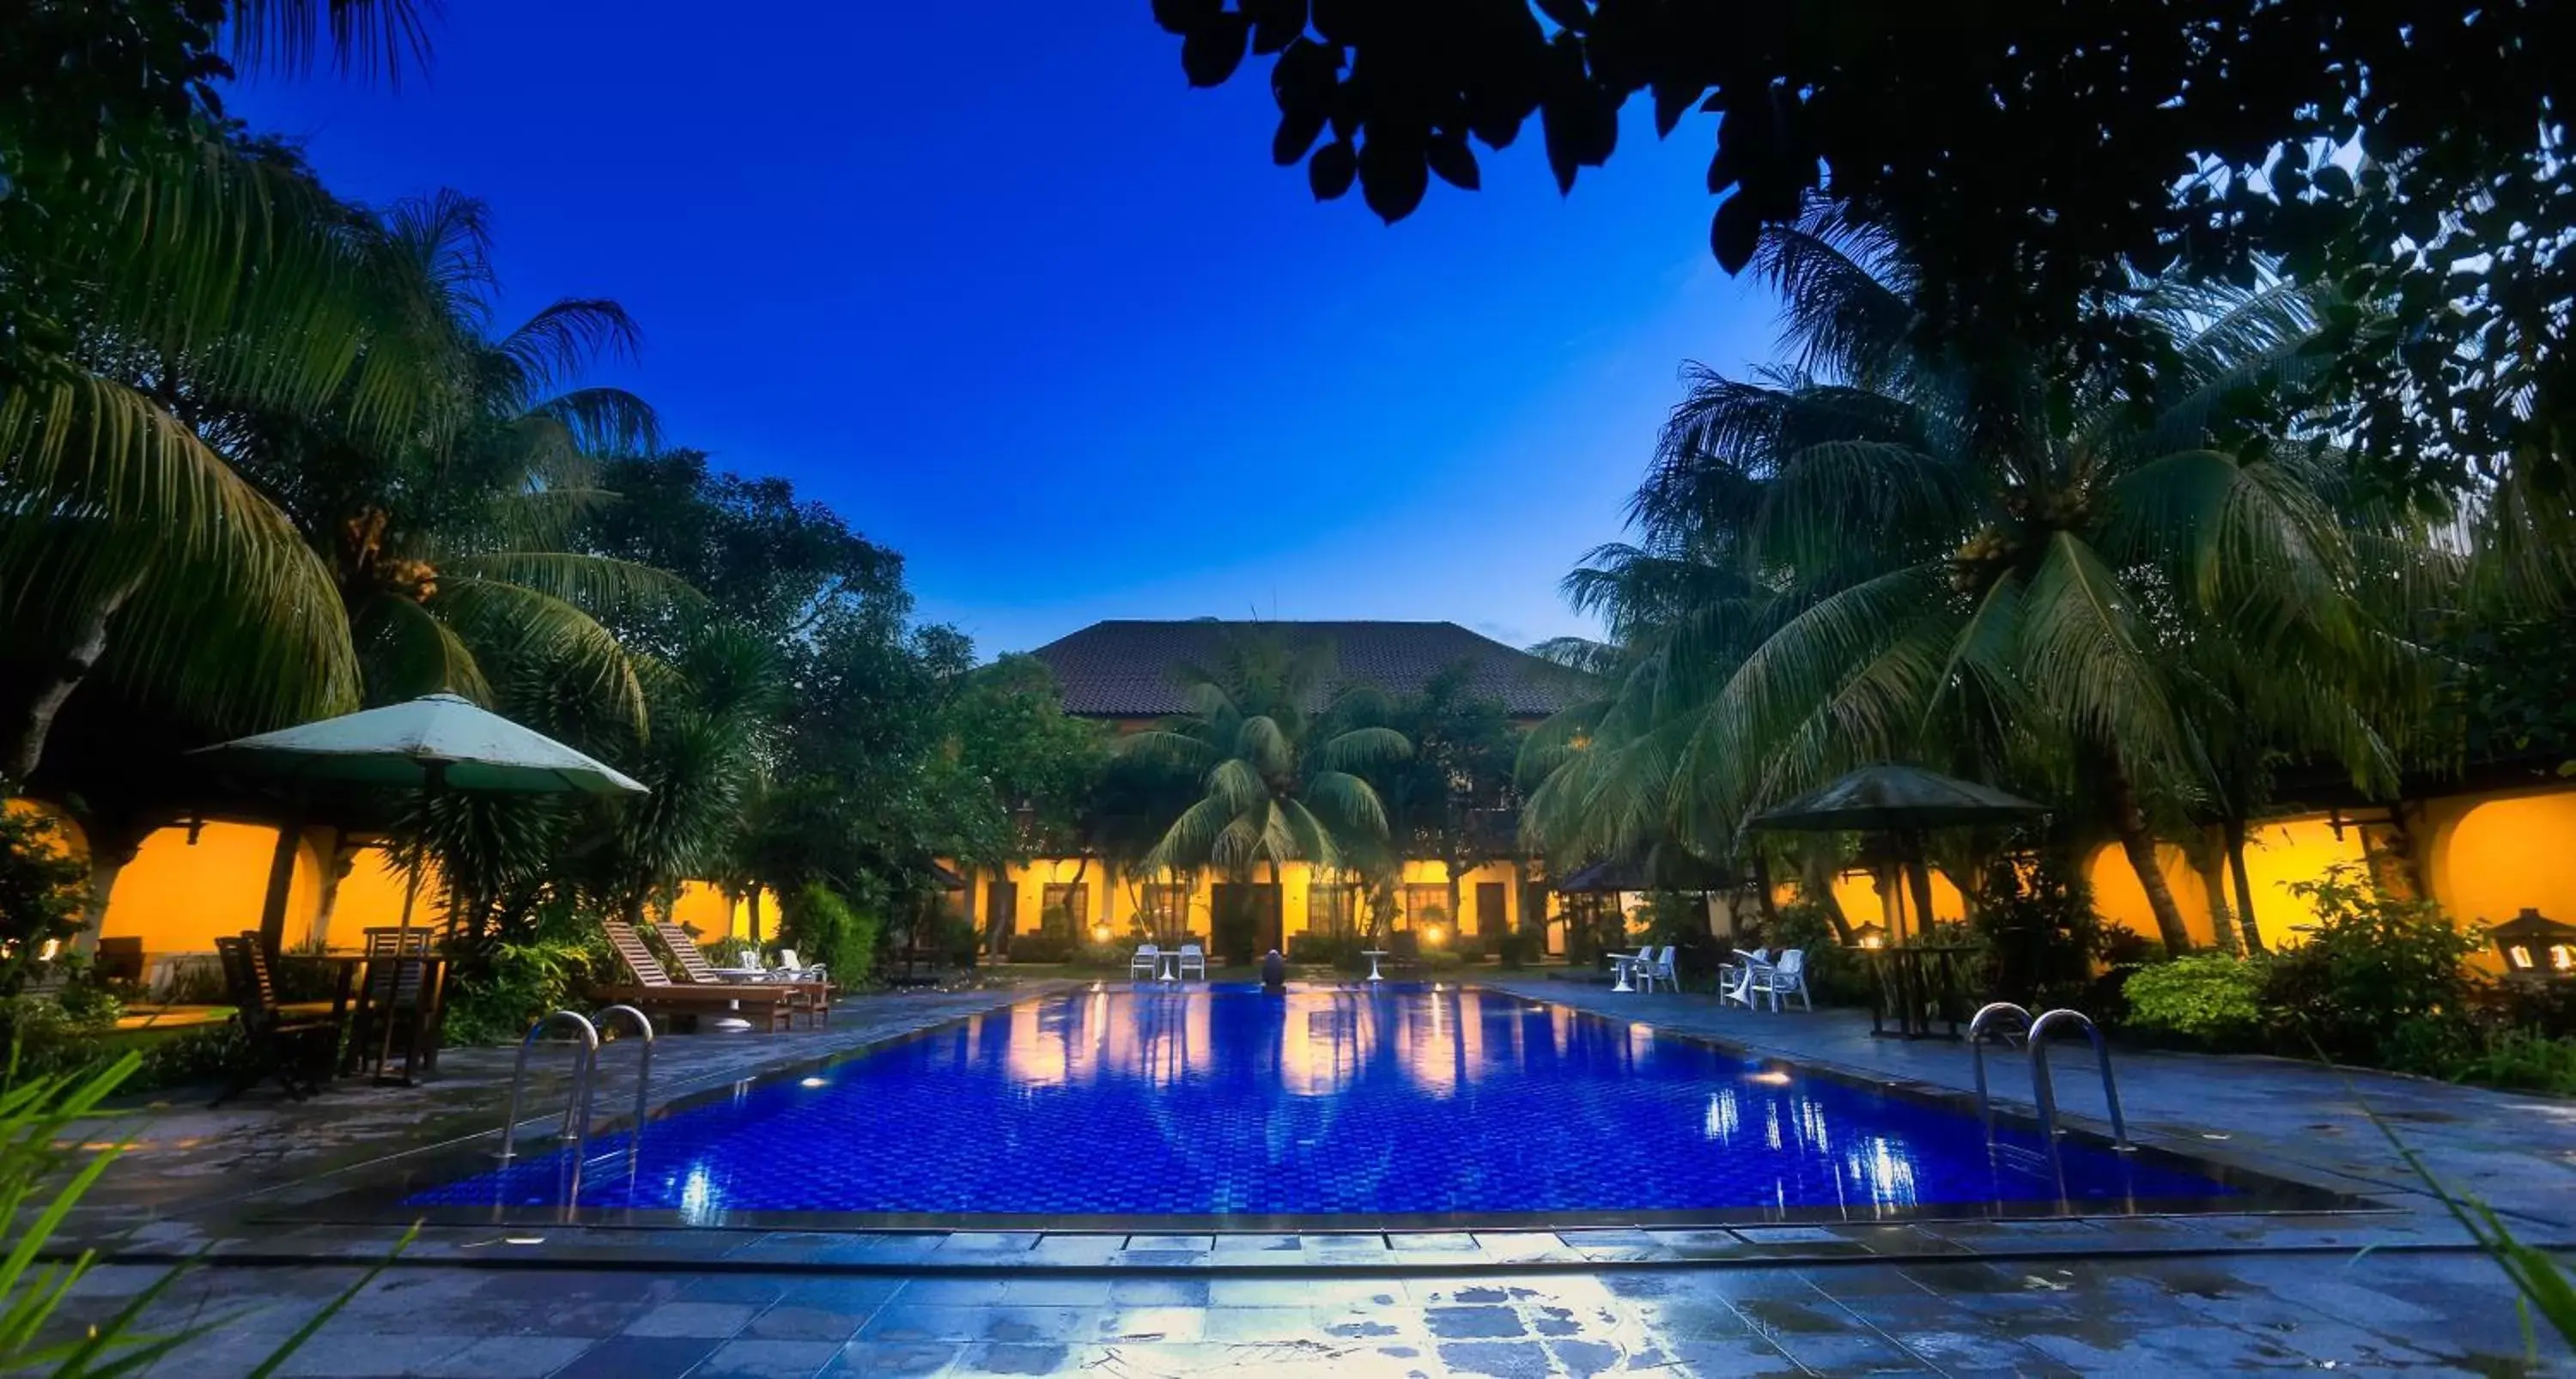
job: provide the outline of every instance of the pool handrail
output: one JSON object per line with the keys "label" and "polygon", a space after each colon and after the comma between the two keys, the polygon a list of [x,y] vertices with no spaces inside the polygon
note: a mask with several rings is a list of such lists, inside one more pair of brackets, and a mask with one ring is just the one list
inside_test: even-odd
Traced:
{"label": "pool handrail", "polygon": [[[2008,1015],[2018,1017],[2025,1038],[2035,1023],[2031,1011],[2013,1002],[1997,1001],[1981,1007],[1969,1021],[1967,1036],[1972,1056],[1975,1092],[1980,1118],[1987,1137],[1991,1141],[1995,1132],[1989,1086],[1983,1050],[1983,1040],[1989,1019]],[[2009,1041],[2011,1031],[1998,1029],[1997,1036]]]}
{"label": "pool handrail", "polygon": [[570,1021],[580,1042],[574,1067],[573,1081],[567,1100],[562,1133],[573,1141],[572,1162],[577,1184],[589,1127],[589,1093],[600,1042],[597,1029],[583,1014],[567,1009],[558,1009],[533,1022],[523,1039],[515,1061],[501,1132],[500,1165],[506,1169],[515,1156],[515,1133],[529,1056],[535,1042],[551,1026],[560,1021]]}
{"label": "pool handrail", "polygon": [[[631,1165],[640,1152],[640,1140],[649,1100],[649,1086],[656,1039],[656,1033],[649,1017],[633,1005],[620,1003],[605,1007],[590,1018],[593,1025],[603,1031],[609,1027],[612,1017],[622,1015],[628,1018],[641,1034],[637,1088],[635,1093],[633,1123],[630,1133],[629,1159]],[[594,1079],[591,1092],[596,1095],[596,1055],[594,1055]],[[586,1105],[584,1113],[586,1122],[593,1113],[593,1108]]]}
{"label": "pool handrail", "polygon": [[2026,1038],[2032,1071],[2034,1095],[2043,1138],[2053,1147],[2056,1137],[2057,1107],[2047,1061],[2047,1035],[2053,1026],[2070,1022],[2080,1027],[2088,1037],[2100,1071],[2116,1151],[2132,1152],[2135,1147],[2128,1138],[2109,1053],[2102,1032],[2089,1017],[2068,1007],[2045,1012],[2030,1024]]}

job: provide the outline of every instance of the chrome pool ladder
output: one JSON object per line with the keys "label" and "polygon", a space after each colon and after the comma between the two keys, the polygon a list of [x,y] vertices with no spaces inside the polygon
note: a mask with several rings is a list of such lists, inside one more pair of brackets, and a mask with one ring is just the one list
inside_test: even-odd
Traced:
{"label": "chrome pool ladder", "polygon": [[[1980,1009],[1970,1022],[1969,1033],[1979,1113],[1991,1141],[1993,1134],[1993,1115],[1983,1056],[1984,1040],[1990,1022],[2013,1016],[2021,1022],[2031,1067],[2034,1099],[2043,1141],[2053,1147],[2057,1138],[2057,1104],[2048,1063],[2048,1038],[2053,1031],[2068,1024],[2080,1028],[2087,1037],[2099,1067],[2115,1150],[2128,1153],[2135,1148],[2126,1134],[2125,1122],[2109,1052],[2098,1026],[2085,1014],[2070,1008],[2054,1009],[2034,1017],[2024,1007],[2008,1002],[1993,1002]],[[2009,1031],[1997,1029],[1998,1036],[2009,1039]]]}
{"label": "chrome pool ladder", "polygon": [[587,1141],[590,1121],[590,1090],[600,1044],[597,1026],[576,1011],[556,1010],[534,1022],[524,1037],[514,1065],[501,1132],[500,1165],[506,1169],[515,1156],[515,1131],[518,1121],[530,1053],[542,1033],[559,1022],[569,1022],[578,1041],[572,1079],[564,1113],[561,1133],[571,1141],[576,1184]]}
{"label": "chrome pool ladder", "polygon": [[[629,1142],[627,1156],[631,1172],[640,1153],[641,1136],[649,1100],[649,1090],[656,1036],[651,1020],[639,1009],[629,1004],[616,1004],[603,1009],[590,1018],[594,1027],[604,1031],[610,1026],[612,1017],[622,1016],[631,1022],[640,1035],[641,1043],[634,1101],[633,1122],[628,1136]],[[594,1053],[591,1094],[595,1094],[597,1079],[597,1057]],[[586,1122],[591,1114],[591,1108],[585,1104],[584,1114]]]}

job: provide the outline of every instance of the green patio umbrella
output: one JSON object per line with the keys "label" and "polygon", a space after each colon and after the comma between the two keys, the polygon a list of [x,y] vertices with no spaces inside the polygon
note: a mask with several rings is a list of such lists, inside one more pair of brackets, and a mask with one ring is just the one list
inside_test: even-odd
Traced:
{"label": "green patio umbrella", "polygon": [[2044,816],[2046,807],[1992,788],[1904,764],[1880,762],[1857,769],[1828,784],[1749,818],[1746,827],[1754,830],[1812,832],[1870,832],[1894,834],[1906,865],[1920,923],[1931,916],[1931,884],[1922,835],[1934,828],[2005,825]]}
{"label": "green patio umbrella", "polygon": [[[416,790],[425,804],[443,792],[616,796],[649,794],[644,785],[577,750],[446,692],[218,744],[194,752],[219,767],[304,783],[326,782]],[[415,846],[408,866],[398,945],[406,943],[413,921],[421,868],[421,850]],[[263,915],[263,940],[273,948],[281,934],[270,934],[271,916]],[[274,926],[282,931],[283,911],[274,917]]]}
{"label": "green patio umbrella", "polygon": [[649,793],[645,786],[585,754],[451,694],[441,693],[198,749],[211,763],[280,778],[472,793],[629,795]]}

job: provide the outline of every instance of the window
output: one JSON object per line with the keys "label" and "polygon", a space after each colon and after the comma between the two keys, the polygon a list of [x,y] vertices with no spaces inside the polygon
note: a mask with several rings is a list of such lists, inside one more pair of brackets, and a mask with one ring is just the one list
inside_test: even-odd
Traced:
{"label": "window", "polygon": [[1157,937],[1187,932],[1190,900],[1190,887],[1179,884],[1147,884],[1142,889],[1140,916],[1147,930]]}
{"label": "window", "polygon": [[1318,883],[1309,888],[1307,902],[1307,930],[1320,936],[1346,937],[1354,931],[1356,887],[1345,883]]}
{"label": "window", "polygon": [[1447,886],[1437,884],[1409,884],[1403,887],[1403,910],[1408,926],[1418,928],[1431,923],[1450,924],[1454,917],[1448,915],[1449,899]]}
{"label": "window", "polygon": [[1073,883],[1049,883],[1042,887],[1041,930],[1050,934],[1082,935],[1089,927],[1089,886]]}

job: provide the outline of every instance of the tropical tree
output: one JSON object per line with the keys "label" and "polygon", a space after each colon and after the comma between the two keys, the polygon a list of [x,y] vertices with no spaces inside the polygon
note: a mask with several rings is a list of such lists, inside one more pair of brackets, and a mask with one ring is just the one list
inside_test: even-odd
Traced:
{"label": "tropical tree", "polygon": [[96,672],[224,728],[257,725],[342,707],[355,696],[355,660],[324,569],[282,516],[246,486],[199,424],[206,411],[248,402],[294,410],[344,393],[360,402],[352,421],[380,439],[404,434],[419,413],[421,376],[396,349],[368,347],[384,314],[376,240],[281,147],[245,137],[222,121],[214,83],[230,73],[224,41],[244,67],[299,72],[325,50],[343,70],[391,75],[423,54],[422,29],[410,0],[357,0],[324,8],[243,0],[228,5],[42,5],[11,17],[0,44],[0,322],[0,619],[17,654],[0,688],[0,774],[30,775],[63,704]]}
{"label": "tropical tree", "polygon": [[603,298],[560,299],[506,332],[492,328],[497,291],[488,209],[478,201],[445,191],[396,204],[381,222],[386,264],[402,310],[394,331],[429,372],[437,403],[425,425],[395,445],[373,445],[347,425],[355,400],[319,414],[262,411],[240,419],[242,471],[287,509],[330,564],[371,699],[380,702],[443,689],[486,700],[493,691],[481,661],[501,650],[604,685],[641,723],[645,697],[633,663],[610,623],[640,625],[652,613],[704,606],[682,579],[648,565],[578,548],[580,529],[589,511],[615,500],[594,479],[596,462],[656,444],[657,424],[649,405],[625,389],[581,384],[580,376],[603,358],[633,355],[641,333],[623,308]]}
{"label": "tropical tree", "polygon": [[[2079,353],[2044,341],[1971,358],[1919,345],[1911,264],[1891,239],[1819,205],[1802,224],[1766,238],[1756,267],[1783,294],[1792,365],[1748,384],[1705,374],[1669,423],[1657,471],[1639,500],[1649,559],[1665,559],[1660,524],[1705,565],[1678,618],[1648,602],[1646,620],[1673,637],[1676,655],[1642,657],[1623,690],[1634,712],[1600,718],[1594,742],[1561,767],[1564,790],[1614,799],[1613,830],[1662,821],[1686,837],[1730,833],[1749,812],[1868,760],[1904,756],[2093,802],[2129,857],[2171,948],[2190,942],[2155,856],[2156,836],[2209,794],[2213,714],[2258,712],[2368,785],[2390,784],[2396,762],[2380,711],[2411,697],[2423,659],[2397,626],[2353,592],[2372,561],[2340,518],[2341,454],[2272,407],[2317,324],[2313,298],[2284,285],[2223,292],[2153,284],[2102,306],[2112,328],[2150,341],[2157,369],[2089,368]],[[1603,578],[1658,589],[1653,568],[1618,552]],[[2257,700],[2255,690],[2287,677],[2304,683]],[[2269,675],[2212,675],[2222,665],[2269,668]]]}
{"label": "tropical tree", "polygon": [[1515,768],[1518,738],[1501,702],[1475,693],[1463,664],[1437,673],[1420,691],[1396,700],[1388,723],[1413,747],[1411,753],[1368,770],[1389,819],[1389,836],[1399,854],[1439,858],[1443,864],[1450,920],[1464,933],[1461,876],[1487,861],[1515,854],[1508,831],[1494,826],[1496,820],[1509,818],[1517,803]]}
{"label": "tropical tree", "polygon": [[1267,861],[1274,884],[1281,864],[1303,859],[1326,871],[1342,867],[1349,843],[1387,837],[1387,810],[1364,772],[1411,755],[1412,744],[1381,722],[1389,710],[1383,695],[1364,687],[1333,688],[1335,654],[1324,642],[1291,647],[1274,638],[1229,636],[1211,666],[1180,669],[1186,713],[1119,741],[1124,755],[1190,773],[1199,781],[1201,796],[1171,821],[1140,862],[1145,873],[1208,867],[1236,877]]}

